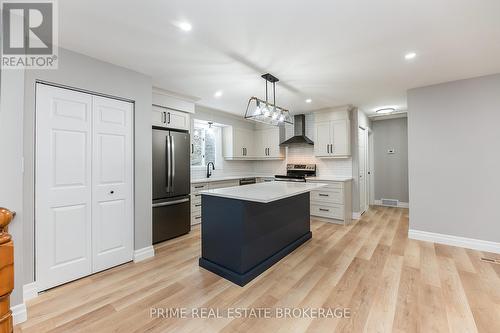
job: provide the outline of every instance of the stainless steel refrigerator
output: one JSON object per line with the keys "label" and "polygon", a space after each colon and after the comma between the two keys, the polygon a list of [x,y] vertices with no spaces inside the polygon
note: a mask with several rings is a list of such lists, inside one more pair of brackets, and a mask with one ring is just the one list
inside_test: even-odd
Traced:
{"label": "stainless steel refrigerator", "polygon": [[190,142],[189,133],[181,131],[153,128],[152,152],[153,158],[153,243],[157,243],[188,233],[190,229]]}

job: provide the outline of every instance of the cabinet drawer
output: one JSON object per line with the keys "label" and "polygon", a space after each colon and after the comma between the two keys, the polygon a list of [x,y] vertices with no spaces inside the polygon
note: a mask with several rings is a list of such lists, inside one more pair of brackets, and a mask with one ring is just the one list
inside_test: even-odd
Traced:
{"label": "cabinet drawer", "polygon": [[336,182],[329,181],[325,181],[317,180],[311,181],[307,180],[307,182],[315,183],[319,183],[328,184],[327,186],[321,188],[322,190],[339,189],[343,189],[344,187],[344,183],[339,181],[340,182],[334,181]]}
{"label": "cabinet drawer", "polygon": [[202,219],[201,214],[199,215],[192,215],[191,218],[191,225],[195,225],[201,223],[202,221]]}
{"label": "cabinet drawer", "polygon": [[202,214],[201,207],[191,207],[191,216],[196,216],[200,215],[201,216]]}
{"label": "cabinet drawer", "polygon": [[201,194],[197,193],[199,194],[191,194],[191,205],[197,204],[201,203],[201,198],[202,198]]}
{"label": "cabinet drawer", "polygon": [[201,183],[197,184],[192,184],[191,187],[191,194],[196,194],[201,191],[209,189],[208,188],[208,184],[206,183]]}
{"label": "cabinet drawer", "polygon": [[191,210],[193,211],[197,210],[201,210],[201,201],[197,202],[192,202],[191,206]]}
{"label": "cabinet drawer", "polygon": [[328,189],[315,191],[311,191],[311,201],[316,201],[328,203],[343,204],[344,204],[344,198],[343,189],[339,189],[333,188],[332,189]]}
{"label": "cabinet drawer", "polygon": [[310,213],[311,215],[323,217],[328,218],[339,219],[343,220],[344,218],[344,206],[342,205],[333,204],[328,206],[324,205],[311,204],[310,209]]}
{"label": "cabinet drawer", "polygon": [[209,184],[209,188],[212,189],[226,188],[229,187],[239,186],[239,180],[236,180],[232,181],[228,181],[214,182]]}

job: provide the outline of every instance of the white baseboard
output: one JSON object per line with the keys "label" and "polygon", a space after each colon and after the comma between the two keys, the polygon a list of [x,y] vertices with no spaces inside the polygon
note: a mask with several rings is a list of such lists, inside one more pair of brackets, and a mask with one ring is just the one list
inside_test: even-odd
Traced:
{"label": "white baseboard", "polygon": [[448,245],[466,248],[475,250],[488,252],[500,254],[500,243],[482,240],[449,235],[442,234],[410,229],[408,233],[408,238],[412,239],[431,242]]}
{"label": "white baseboard", "polygon": [[13,325],[16,325],[26,321],[27,319],[27,312],[25,303],[22,303],[11,307],[13,321]]}
{"label": "white baseboard", "polygon": [[38,291],[36,286],[36,282],[31,282],[33,283],[30,283],[23,285],[23,298],[24,302],[25,302],[38,296]]}
{"label": "white baseboard", "polygon": [[[398,208],[409,208],[409,203],[407,202],[402,202],[398,201]],[[374,200],[373,204],[376,205],[381,206],[385,206],[387,205],[383,205],[381,200]],[[389,207],[394,207],[392,206],[386,206]]]}
{"label": "white baseboard", "polygon": [[134,255],[133,258],[134,262],[139,262],[149,258],[154,257],[155,253],[154,252],[154,247],[152,246],[147,246],[149,247],[142,248],[134,251]]}
{"label": "white baseboard", "polygon": [[361,213],[359,212],[353,212],[352,215],[352,219],[353,219],[357,220],[361,218]]}

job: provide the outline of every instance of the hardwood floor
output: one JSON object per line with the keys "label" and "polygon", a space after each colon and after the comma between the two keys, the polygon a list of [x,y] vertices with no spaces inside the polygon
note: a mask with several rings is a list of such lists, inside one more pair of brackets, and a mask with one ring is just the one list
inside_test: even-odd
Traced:
{"label": "hardwood floor", "polygon": [[[157,246],[155,258],[136,264],[131,263],[55,288],[28,302],[28,321],[15,327],[15,332],[233,332],[428,332],[500,332],[500,265],[480,261],[481,256],[499,256],[465,249],[411,240],[407,239],[408,221],[408,209],[372,207],[360,220],[346,227],[312,220],[313,239],[302,246],[244,287],[237,286],[199,267],[198,260],[200,253],[200,229],[196,228],[188,235]],[[267,308],[273,310],[279,308],[346,308],[350,310],[351,318],[226,318],[192,319],[150,317],[150,308],[210,308],[222,311],[231,308]]]}

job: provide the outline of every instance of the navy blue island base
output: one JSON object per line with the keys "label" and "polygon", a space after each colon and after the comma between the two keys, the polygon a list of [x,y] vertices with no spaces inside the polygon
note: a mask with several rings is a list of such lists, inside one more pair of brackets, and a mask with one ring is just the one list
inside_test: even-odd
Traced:
{"label": "navy blue island base", "polygon": [[310,219],[309,192],[266,203],[264,203],[206,195],[202,195],[202,212],[203,220],[201,228],[202,242],[202,255],[198,262],[200,266],[240,286],[245,285],[283,258],[312,237],[310,229]]}

